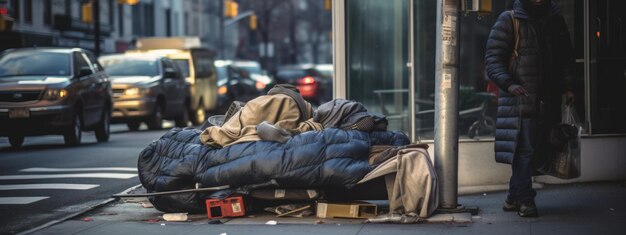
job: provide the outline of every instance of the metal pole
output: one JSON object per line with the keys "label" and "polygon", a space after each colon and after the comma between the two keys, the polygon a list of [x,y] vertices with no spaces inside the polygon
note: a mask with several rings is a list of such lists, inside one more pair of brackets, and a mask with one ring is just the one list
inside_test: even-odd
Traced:
{"label": "metal pole", "polygon": [[[590,32],[590,0],[584,0],[583,2],[584,22],[583,26],[584,34],[584,72],[584,97],[585,107],[590,107],[591,103],[590,97],[591,95],[590,83],[591,75],[590,71],[591,67],[591,63],[590,42],[591,39],[589,35],[591,35]],[[593,128],[591,120],[591,109],[585,108],[585,116],[586,124],[585,128],[589,135],[593,134]]]}
{"label": "metal pole", "polygon": [[[409,13],[409,62],[408,64],[410,73],[409,86],[409,111],[410,117],[415,117],[416,110],[415,109],[415,78],[416,80],[415,71],[415,55],[416,53],[414,45],[415,45],[415,26],[414,22],[415,6],[415,0],[410,0]],[[415,130],[415,118],[410,118],[409,121],[411,143],[415,142],[417,134]]]}
{"label": "metal pole", "polygon": [[100,56],[100,40],[101,36],[100,29],[100,7],[99,0],[93,0],[92,4],[93,4],[94,27],[94,37],[95,45],[94,52],[96,56]]}
{"label": "metal pole", "polygon": [[436,58],[435,111],[434,151],[435,167],[439,179],[440,199],[442,209],[453,209],[457,208],[458,179],[458,94],[459,90],[458,73],[459,67],[458,62],[459,52],[458,48],[459,40],[458,20],[459,16],[460,8],[459,0],[437,0]]}
{"label": "metal pole", "polygon": [[219,9],[220,31],[219,45],[220,49],[220,59],[224,59],[224,12],[224,0],[220,0],[219,2],[219,6],[220,10]]}

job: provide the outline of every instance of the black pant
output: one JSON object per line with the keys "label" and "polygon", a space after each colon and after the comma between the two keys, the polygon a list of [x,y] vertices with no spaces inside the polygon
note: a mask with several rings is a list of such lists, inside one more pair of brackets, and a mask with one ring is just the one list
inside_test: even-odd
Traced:
{"label": "black pant", "polygon": [[510,202],[518,202],[525,203],[534,200],[536,193],[532,188],[532,177],[534,171],[532,161],[533,157],[535,154],[537,126],[535,118],[522,118],[519,136],[518,138],[516,152],[512,165],[512,175],[509,184],[509,193],[507,199]]}

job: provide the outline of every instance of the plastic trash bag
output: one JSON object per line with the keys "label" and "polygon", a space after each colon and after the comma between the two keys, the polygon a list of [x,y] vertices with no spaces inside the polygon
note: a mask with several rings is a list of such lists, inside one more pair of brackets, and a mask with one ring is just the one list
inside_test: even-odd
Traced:
{"label": "plastic trash bag", "polygon": [[553,155],[551,155],[547,161],[538,171],[546,175],[548,175],[563,179],[572,179],[580,176],[580,157],[581,153],[580,144],[580,138],[582,131],[582,127],[577,116],[575,108],[570,105],[563,105],[561,119],[562,119],[561,123],[551,128],[549,135],[549,142],[555,150]]}

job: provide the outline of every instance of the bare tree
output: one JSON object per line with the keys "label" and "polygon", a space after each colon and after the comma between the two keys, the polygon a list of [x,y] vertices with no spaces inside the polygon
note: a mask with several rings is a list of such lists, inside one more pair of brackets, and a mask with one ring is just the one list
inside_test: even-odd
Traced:
{"label": "bare tree", "polygon": [[309,32],[310,36],[306,38],[311,45],[311,52],[313,63],[320,63],[319,52],[320,47],[323,41],[324,37],[326,37],[332,29],[332,20],[330,12],[324,9],[324,1],[320,0],[305,0],[307,3],[307,7],[306,11],[304,15],[304,19],[308,23],[310,31]]}

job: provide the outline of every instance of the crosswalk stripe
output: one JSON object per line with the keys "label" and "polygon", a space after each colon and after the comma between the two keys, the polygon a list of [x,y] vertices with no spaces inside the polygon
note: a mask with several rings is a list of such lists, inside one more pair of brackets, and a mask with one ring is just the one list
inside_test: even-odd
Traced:
{"label": "crosswalk stripe", "polygon": [[42,200],[49,198],[50,197],[47,196],[43,197],[0,197],[0,204],[5,204],[3,205],[12,204],[28,204]]}
{"label": "crosswalk stripe", "polygon": [[49,174],[27,175],[6,175],[0,176],[0,180],[15,180],[36,179],[43,179],[66,178],[99,178],[122,179],[129,179],[137,176],[137,174],[117,173],[81,173],[77,174]]}
{"label": "crosswalk stripe", "polygon": [[95,184],[72,184],[54,183],[51,183],[47,184],[20,184],[4,185],[0,185],[0,191],[9,190],[14,190],[37,189],[55,189],[76,190],[84,190],[93,189],[91,188],[99,187],[99,185]]}
{"label": "crosswalk stripe", "polygon": [[88,171],[120,171],[137,172],[137,168],[125,167],[107,167],[85,168],[41,168],[37,167],[35,168],[30,168],[19,170],[22,172],[67,172]]}

